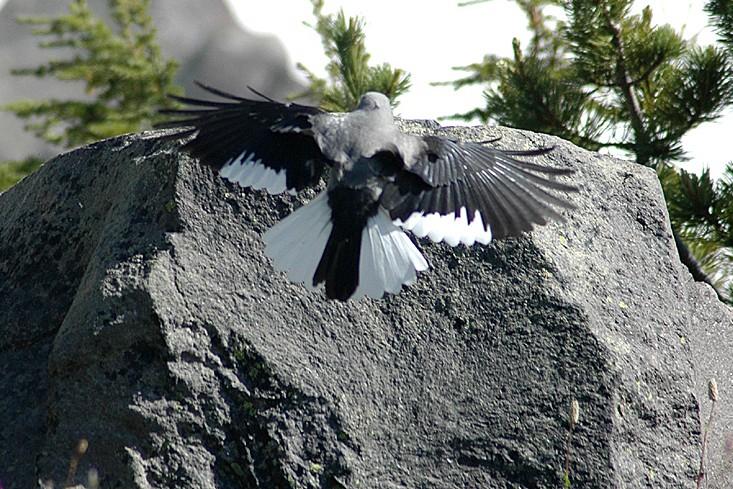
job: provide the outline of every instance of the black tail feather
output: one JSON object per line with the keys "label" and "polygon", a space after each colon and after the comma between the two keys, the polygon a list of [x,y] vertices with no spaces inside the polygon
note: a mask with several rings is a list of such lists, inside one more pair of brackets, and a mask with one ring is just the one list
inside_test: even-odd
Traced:
{"label": "black tail feather", "polygon": [[328,298],[346,301],[352,296],[358,287],[362,240],[362,233],[370,217],[374,216],[378,209],[378,204],[371,191],[366,188],[357,188],[339,187],[328,191],[328,202],[331,212],[332,230],[313,278],[313,287],[325,282],[325,289]]}
{"label": "black tail feather", "polygon": [[362,230],[351,227],[353,229],[344,229],[335,223],[313,278],[313,285],[316,286],[325,281],[325,290],[328,298],[346,301],[352,296],[359,284],[359,267],[361,251],[361,242]]}

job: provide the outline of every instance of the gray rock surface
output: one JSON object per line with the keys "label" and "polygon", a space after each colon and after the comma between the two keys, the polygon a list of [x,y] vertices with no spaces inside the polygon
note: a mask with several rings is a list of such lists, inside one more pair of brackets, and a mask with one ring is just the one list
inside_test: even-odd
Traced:
{"label": "gray rock surface", "polygon": [[708,414],[706,378],[716,376],[721,394],[710,442],[709,479],[725,488],[725,440],[733,431],[731,396],[731,314],[705,285],[695,284],[677,258],[658,182],[651,170],[582,150],[551,137],[498,128],[440,129],[431,124],[405,123],[411,131],[450,133],[453,137],[486,140],[502,135],[501,145],[513,149],[558,145],[542,162],[575,167],[581,191],[572,197],[578,208],[567,214],[568,221],[487,246],[452,248],[421,239],[418,243],[431,265],[414,286],[384,300],[336,303],[291,282],[270,267],[258,236],[299,203],[295,198],[270,196],[232,186],[149,133],[107,140],[57,157],[0,196],[0,441],[0,476],[6,489],[31,488],[37,479],[65,482],[74,445],[83,437],[90,443],[76,473],[80,483],[89,468],[98,469],[103,487],[270,488],[274,487],[447,488],[562,488],[571,399],[578,400],[581,415],[571,437],[570,479],[574,488],[694,487],[701,447],[701,418]]}
{"label": "gray rock surface", "polygon": [[[223,0],[157,0],[151,3],[150,11],[158,30],[158,37],[164,56],[178,60],[182,64],[176,81],[189,92],[194,79],[236,93],[244,93],[248,84],[277,99],[303,91],[303,86],[295,77],[281,42],[273,36],[254,34],[243,29],[235,20]],[[38,44],[42,39],[31,34],[33,27],[15,22],[19,16],[52,16],[68,12],[68,2],[41,0],[10,0],[0,10],[0,105],[24,99],[44,99],[49,98],[84,99],[84,88],[82,84],[27,77],[11,76],[10,69],[35,67],[54,59],[65,59],[64,51],[57,49],[39,49]],[[10,112],[0,112],[0,161],[21,160],[31,155],[50,157],[58,153],[58,149],[43,142],[23,129],[23,122]],[[108,0],[89,0],[90,6],[102,16],[108,12]]]}

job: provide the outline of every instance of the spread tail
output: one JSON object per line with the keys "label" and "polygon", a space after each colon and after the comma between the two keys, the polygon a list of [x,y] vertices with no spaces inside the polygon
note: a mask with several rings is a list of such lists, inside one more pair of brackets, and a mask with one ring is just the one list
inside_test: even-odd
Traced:
{"label": "spread tail", "polygon": [[417,271],[425,271],[428,267],[427,262],[405,233],[395,226],[385,210],[377,209],[375,214],[364,219],[347,220],[348,216],[333,216],[328,196],[324,192],[267,231],[262,237],[266,244],[265,255],[272,259],[276,268],[287,271],[289,279],[294,282],[300,282],[311,288],[316,288],[324,282],[327,296],[337,300],[359,299],[365,296],[380,298],[386,293],[398,293],[403,285],[410,285],[416,282]]}

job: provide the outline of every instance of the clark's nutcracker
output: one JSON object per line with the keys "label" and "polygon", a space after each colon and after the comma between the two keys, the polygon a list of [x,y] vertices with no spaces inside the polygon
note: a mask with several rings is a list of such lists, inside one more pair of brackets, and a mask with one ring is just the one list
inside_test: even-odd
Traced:
{"label": "clark's nutcracker", "polygon": [[568,202],[548,191],[571,192],[577,188],[539,175],[568,175],[572,170],[548,167],[520,160],[514,157],[546,154],[551,148],[523,151],[500,151],[481,143],[456,141],[436,136],[417,136],[403,133],[396,127],[388,98],[381,93],[365,93],[353,113],[331,114],[309,106],[279,103],[253,91],[265,100],[249,100],[200,84],[203,89],[225,100],[216,102],[175,96],[179,101],[198,108],[165,111],[185,118],[164,123],[160,126],[179,129],[167,139],[190,138],[181,148],[234,183],[275,194],[287,191],[293,194],[318,183],[326,166],[330,172],[326,190],[263,234],[265,253],[278,269],[287,271],[290,280],[315,288],[325,284],[326,297],[343,301],[365,297],[380,298],[416,281],[416,272],[428,269],[427,261],[402,229],[410,230],[415,235],[454,246],[460,243],[468,246],[529,231],[549,218],[563,219],[553,207],[573,208]]}

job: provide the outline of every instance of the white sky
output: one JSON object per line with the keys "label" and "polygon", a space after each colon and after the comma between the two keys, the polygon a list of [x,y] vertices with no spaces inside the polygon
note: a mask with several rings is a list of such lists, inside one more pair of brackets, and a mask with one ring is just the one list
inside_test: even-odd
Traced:
{"label": "white sky", "polygon": [[[400,99],[399,115],[406,118],[431,119],[484,106],[480,87],[464,88],[455,93],[451,87],[433,87],[429,83],[456,79],[463,75],[450,68],[481,61],[485,53],[511,57],[511,41],[516,35],[525,45],[530,37],[526,30],[526,19],[512,0],[497,0],[466,7],[458,7],[458,0],[441,0],[430,2],[430,8],[424,0],[326,0],[325,13],[335,13],[342,6],[347,16],[361,16],[366,22],[366,46],[374,63],[387,62],[412,74],[412,89]],[[260,2],[248,0],[227,0],[245,28],[257,32],[274,34],[281,39],[290,56],[292,65],[301,62],[321,75],[326,62],[318,35],[302,22],[313,20],[310,0],[271,0]],[[692,160],[682,165],[690,171],[699,171],[703,165],[710,166],[714,175],[719,176],[727,162],[733,160],[728,139],[733,137],[733,109],[719,122],[707,123],[690,132],[682,142]],[[647,4],[652,7],[654,24],[668,24],[683,30],[685,37],[697,36],[699,44],[711,44],[716,36],[706,25],[708,19],[702,10],[703,0],[649,0],[636,2],[635,9],[639,13]]]}

